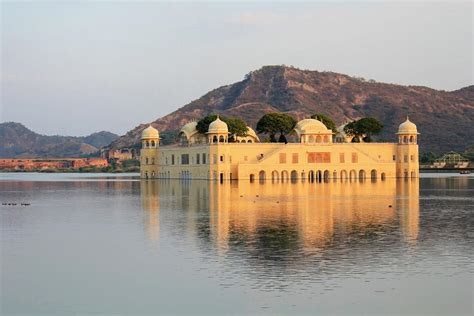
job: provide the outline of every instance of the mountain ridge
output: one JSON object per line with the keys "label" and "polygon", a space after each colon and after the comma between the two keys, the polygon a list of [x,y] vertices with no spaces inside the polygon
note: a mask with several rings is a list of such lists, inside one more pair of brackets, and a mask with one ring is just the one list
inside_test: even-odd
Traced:
{"label": "mountain ridge", "polygon": [[100,148],[106,146],[119,137],[118,135],[105,131],[96,132],[84,137],[52,135],[42,135],[32,131],[20,123],[14,122],[5,122],[0,124],[0,158],[59,158],[78,157],[85,156],[97,153]]}
{"label": "mountain ridge", "polygon": [[[418,125],[421,135],[420,140],[421,152],[431,151],[439,153],[451,150],[460,150],[473,145],[474,129],[474,85],[451,91],[436,90],[425,86],[406,86],[390,83],[382,83],[333,72],[324,72],[305,70],[284,66],[265,66],[247,74],[243,80],[211,90],[201,97],[150,123],[162,133],[176,133],[177,129],[189,121],[200,118],[211,113],[240,117],[253,127],[261,116],[272,111],[284,112],[292,115],[297,119],[306,118],[315,113],[322,112],[332,117],[339,124],[365,116],[375,117],[383,122],[385,127],[379,138],[380,141],[395,141],[395,134],[398,126],[407,116]],[[113,148],[136,146],[139,141],[141,131],[149,124],[141,124],[113,142],[109,145]]]}

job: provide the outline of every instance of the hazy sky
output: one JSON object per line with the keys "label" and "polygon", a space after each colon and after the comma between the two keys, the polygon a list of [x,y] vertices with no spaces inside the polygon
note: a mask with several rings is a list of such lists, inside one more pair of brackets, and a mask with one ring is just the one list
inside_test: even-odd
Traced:
{"label": "hazy sky", "polygon": [[437,2],[399,3],[376,1],[362,3],[353,1],[288,3],[283,2],[197,3],[127,2],[1,2],[1,121],[17,121],[38,132],[46,134],[85,135],[102,129],[121,134],[141,123],[150,122],[201,96],[212,89],[241,80],[248,71],[272,64],[284,64],[306,69],[334,71],[384,82],[429,86],[438,89],[453,90],[473,84],[473,6],[471,2]]}

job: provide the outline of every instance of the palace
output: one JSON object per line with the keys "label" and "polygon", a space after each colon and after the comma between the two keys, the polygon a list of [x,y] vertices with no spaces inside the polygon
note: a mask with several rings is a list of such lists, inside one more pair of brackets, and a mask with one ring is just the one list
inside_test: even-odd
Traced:
{"label": "palace", "polygon": [[400,125],[397,133],[398,143],[367,143],[333,142],[334,134],[321,122],[314,119],[305,119],[298,122],[294,129],[297,136],[297,142],[289,143],[261,143],[255,132],[249,127],[246,137],[235,137],[235,142],[228,142],[230,137],[227,124],[218,118],[210,124],[207,134],[200,134],[196,128],[197,122],[189,122],[180,131],[178,144],[159,147],[159,132],[150,125],[142,133],[141,166],[141,177],[147,179],[155,178],[164,179],[199,179],[224,181],[231,180],[263,181],[268,180],[285,182],[299,180],[312,182],[333,179],[357,179],[414,178],[418,177],[419,171],[417,138],[418,134],[416,125],[408,119]]}

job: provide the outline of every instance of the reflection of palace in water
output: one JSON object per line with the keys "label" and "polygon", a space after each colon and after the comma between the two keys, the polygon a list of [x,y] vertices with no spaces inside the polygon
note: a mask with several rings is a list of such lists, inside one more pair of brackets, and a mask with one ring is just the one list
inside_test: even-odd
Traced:
{"label": "reflection of palace in water", "polygon": [[362,182],[338,181],[314,184],[309,182],[287,183],[259,183],[235,182],[219,184],[214,182],[167,180],[141,181],[141,193],[147,236],[153,240],[158,240],[160,232],[160,215],[164,209],[171,218],[175,216],[182,232],[208,241],[220,251],[226,251],[234,245],[243,244],[256,244],[263,248],[268,243],[281,248],[297,248],[312,252],[316,249],[323,249],[337,242],[337,238],[352,236],[370,238],[372,231],[396,231],[403,241],[414,244],[418,236],[419,224],[419,179],[389,179],[385,181],[366,181]]}

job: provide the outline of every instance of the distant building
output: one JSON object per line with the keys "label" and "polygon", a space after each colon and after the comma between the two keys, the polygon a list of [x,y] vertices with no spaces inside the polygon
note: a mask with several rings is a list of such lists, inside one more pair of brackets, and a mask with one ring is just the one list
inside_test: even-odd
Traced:
{"label": "distant building", "polygon": [[134,149],[124,148],[120,149],[109,149],[102,153],[102,157],[106,159],[111,163],[113,162],[117,163],[121,163],[122,161],[127,160],[136,159],[136,154]]}
{"label": "distant building", "polygon": [[207,134],[200,134],[196,129],[197,122],[186,123],[179,134],[179,144],[159,146],[159,132],[151,125],[142,132],[142,145],[140,161],[142,178],[164,178],[221,180],[251,180],[293,181],[297,179],[312,181],[318,181],[330,179],[384,179],[388,177],[396,177],[413,178],[418,177],[419,167],[418,163],[417,126],[408,119],[398,127],[398,143],[367,143],[333,142],[333,133],[320,121],[313,119],[305,119],[298,122],[295,128],[298,142],[290,143],[261,143],[253,130],[249,129],[248,136],[239,139],[235,142],[229,143],[229,131],[226,123],[218,118],[210,124]]}
{"label": "distant building", "polygon": [[0,159],[0,170],[7,170],[30,171],[50,170],[67,169],[78,169],[82,167],[107,167],[108,163],[106,159],[100,158],[56,158],[58,159],[50,158],[40,158],[36,159]]}

